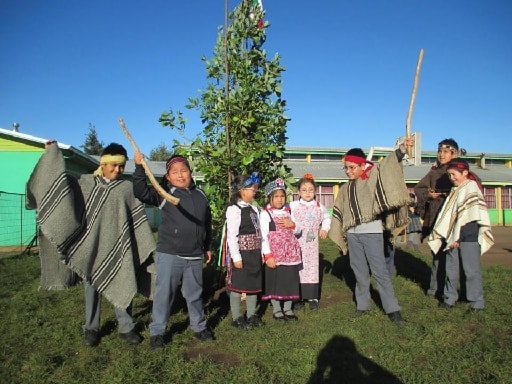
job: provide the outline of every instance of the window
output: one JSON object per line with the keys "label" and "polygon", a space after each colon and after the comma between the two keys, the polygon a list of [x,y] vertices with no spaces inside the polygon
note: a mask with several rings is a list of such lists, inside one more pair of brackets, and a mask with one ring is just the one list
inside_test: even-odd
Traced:
{"label": "window", "polygon": [[502,188],[501,201],[502,209],[512,209],[512,187],[504,187]]}
{"label": "window", "polygon": [[490,188],[484,187],[484,191],[483,193],[484,199],[488,208],[491,209],[497,208],[496,199],[496,193],[495,188]]}

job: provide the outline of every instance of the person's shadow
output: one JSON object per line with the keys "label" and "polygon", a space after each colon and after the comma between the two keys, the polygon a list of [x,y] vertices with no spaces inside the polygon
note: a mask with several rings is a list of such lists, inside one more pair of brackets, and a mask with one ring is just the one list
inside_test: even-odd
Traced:
{"label": "person's shadow", "polygon": [[[431,266],[421,259],[403,249],[396,249],[395,254],[395,263],[397,274],[417,284],[423,291],[426,294],[430,284]],[[437,293],[436,297],[442,296],[442,289],[446,276],[445,271],[446,257],[442,257],[439,261],[438,274],[438,287],[441,287],[441,292]]]}
{"label": "person's shadow", "polygon": [[205,313],[208,317],[208,327],[215,329],[220,323],[230,312],[229,295],[225,283],[226,271],[219,268],[212,264],[211,264],[203,269],[203,296],[205,303]]}
{"label": "person's shadow", "polygon": [[334,335],[327,343],[317,356],[317,365],[315,370],[306,384],[328,384],[326,383],[341,384],[347,383],[354,384],[399,384],[403,383],[400,379],[368,358],[360,354],[356,349],[354,342],[349,338],[339,335]]}
{"label": "person's shadow", "polygon": [[333,268],[333,267],[332,263],[328,260],[326,260],[325,256],[323,253],[319,253],[319,297],[321,298],[322,289],[324,277],[325,274],[330,274]]}
{"label": "person's shadow", "polygon": [[[340,253],[338,258],[334,261],[331,274],[341,280],[345,282],[346,286],[351,290],[352,294],[352,298],[354,302],[356,302],[355,293],[356,279],[353,271],[350,265],[349,255],[344,255]],[[371,285],[370,288],[370,293],[372,300],[378,307],[382,309],[381,300],[377,290]]]}

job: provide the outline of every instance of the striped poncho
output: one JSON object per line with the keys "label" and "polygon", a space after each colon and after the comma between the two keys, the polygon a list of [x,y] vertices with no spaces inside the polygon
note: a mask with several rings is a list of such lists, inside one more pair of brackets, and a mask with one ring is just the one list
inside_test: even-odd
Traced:
{"label": "striped poncho", "polygon": [[471,180],[467,180],[457,187],[452,188],[451,192],[446,199],[438,216],[432,231],[428,239],[428,243],[432,251],[437,253],[445,242],[445,251],[453,243],[459,240],[461,228],[470,222],[477,222],[479,229],[478,241],[482,256],[495,243],[492,235],[489,215],[485,201],[477,183]]}
{"label": "striped poncho", "polygon": [[144,205],[134,197],[131,183],[124,180],[115,180],[107,183],[103,178],[91,175],[83,175],[77,179],[65,173],[65,163],[60,151],[56,145],[51,145],[39,160],[27,184],[27,206],[37,209],[41,266],[41,281],[40,290],[61,289],[71,286],[81,279],[89,283],[116,307],[125,308],[129,306],[138,290],[138,280],[142,265],[156,248],[153,235],[145,214]]}
{"label": "striped poncho", "polygon": [[409,194],[403,176],[402,166],[398,161],[396,156],[394,152],[372,168],[368,178],[364,180],[360,178],[356,180],[352,180],[342,185],[334,203],[331,227],[328,233],[330,238],[336,243],[343,254],[348,254],[348,246],[346,240],[346,234],[349,228],[380,218],[382,219],[383,227],[392,231],[398,228],[405,227],[409,222],[407,204],[410,200]]}

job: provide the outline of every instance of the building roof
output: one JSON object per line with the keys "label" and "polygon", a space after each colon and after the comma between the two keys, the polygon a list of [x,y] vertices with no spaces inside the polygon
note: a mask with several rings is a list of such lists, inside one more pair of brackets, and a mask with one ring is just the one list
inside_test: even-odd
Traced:
{"label": "building roof", "polygon": [[[342,156],[351,148],[345,147],[312,147],[290,146],[285,149],[286,154],[329,154]],[[467,152],[463,157],[476,158],[480,158],[482,155],[488,158],[512,160],[512,153],[493,153],[471,152]],[[429,151],[431,150],[421,150],[422,157],[428,157],[437,158],[437,150]],[[388,153],[392,147],[373,147],[376,148],[376,153]],[[363,148],[364,153],[368,153],[371,148]]]}
{"label": "building roof", "polygon": [[[336,147],[329,148],[319,147],[287,147],[285,151],[287,154],[304,155],[304,159],[284,159],[285,164],[291,168],[293,176],[298,178],[307,173],[312,174],[318,182],[328,182],[333,183],[346,181],[347,179],[342,167],[342,156],[349,149]],[[484,184],[497,186],[512,185],[512,168],[502,165],[487,165],[484,169],[471,165],[471,170],[480,177]],[[100,156],[90,156],[72,146],[59,142],[58,144],[65,156],[77,158],[86,163],[91,167],[98,167]],[[41,138],[26,134],[0,128],[0,136],[8,137],[25,143],[43,148],[48,139]],[[416,183],[427,174],[433,164],[423,164],[419,165],[404,165],[404,177],[407,183]],[[155,177],[161,177],[166,173],[164,161],[146,161]],[[483,156],[487,158],[506,160],[511,161],[512,154],[497,154],[467,153],[465,157],[479,158]],[[339,156],[339,160],[309,160],[305,156],[309,154],[314,155],[323,154]],[[125,170],[125,175],[131,175],[135,169],[134,161],[128,159]],[[422,157],[430,157],[434,159],[438,156],[436,151],[422,151]],[[373,157],[385,155],[387,151],[377,149]],[[193,175],[200,179],[200,174]]]}
{"label": "building roof", "polygon": [[[343,170],[343,165],[341,161],[324,161],[310,162],[293,160],[295,161],[286,161],[286,164],[291,168],[293,176],[298,177],[310,172],[314,177],[316,181],[321,182],[337,180],[338,181],[346,181],[347,178]],[[482,181],[485,185],[512,185],[512,169],[502,165],[492,165],[482,169],[475,167],[470,168]],[[408,166],[404,166],[404,177],[407,183],[416,183],[426,175],[432,166],[431,164],[424,164],[417,166],[412,165]]]}
{"label": "building roof", "polygon": [[[21,142],[25,144],[30,145],[34,147],[40,148],[44,150],[45,144],[50,140],[46,138],[42,138],[18,132],[12,130],[8,130],[0,128],[0,137],[4,137],[11,140]],[[98,166],[99,162],[95,159],[76,148],[70,145],[59,142],[56,142],[63,153],[64,156],[68,158],[72,158],[78,162],[84,163],[90,168]]]}

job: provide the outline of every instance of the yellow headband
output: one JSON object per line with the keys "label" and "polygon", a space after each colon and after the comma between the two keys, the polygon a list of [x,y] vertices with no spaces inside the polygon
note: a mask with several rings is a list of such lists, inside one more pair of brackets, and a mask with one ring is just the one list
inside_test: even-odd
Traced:
{"label": "yellow headband", "polygon": [[97,176],[103,177],[103,171],[101,165],[110,164],[116,164],[125,165],[126,163],[126,157],[123,155],[102,155],[100,159],[100,166],[95,170],[93,174]]}
{"label": "yellow headband", "polygon": [[109,154],[101,156],[100,160],[100,164],[102,165],[107,164],[118,164],[122,165],[126,164],[126,157],[123,155],[107,155]]}

